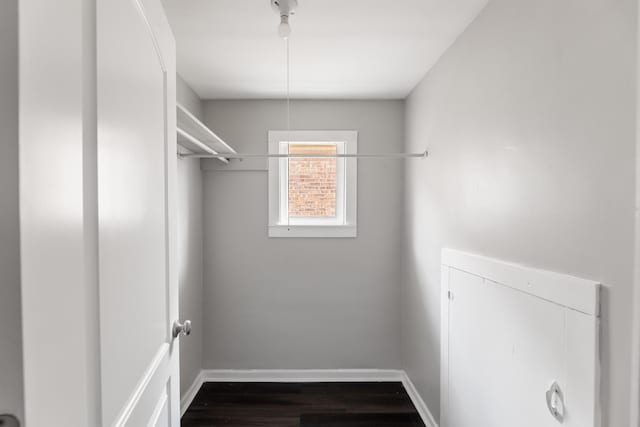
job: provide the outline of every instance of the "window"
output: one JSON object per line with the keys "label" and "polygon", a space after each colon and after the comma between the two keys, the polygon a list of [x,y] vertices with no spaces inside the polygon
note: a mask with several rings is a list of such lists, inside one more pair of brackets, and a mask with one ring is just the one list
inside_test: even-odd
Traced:
{"label": "window", "polygon": [[269,159],[269,237],[357,237],[356,217],[357,158],[313,157],[340,154],[357,154],[357,131],[270,131],[269,136],[269,154],[284,154],[307,155],[311,157],[273,158]]}

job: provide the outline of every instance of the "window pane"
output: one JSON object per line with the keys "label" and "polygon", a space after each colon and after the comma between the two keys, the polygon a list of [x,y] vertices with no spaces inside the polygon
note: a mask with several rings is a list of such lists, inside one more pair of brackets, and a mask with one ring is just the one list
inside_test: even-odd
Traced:
{"label": "window pane", "polygon": [[[290,158],[288,168],[289,173],[288,180],[289,217],[317,217],[321,218],[336,217],[336,158]],[[310,154],[333,155],[337,154],[337,144],[301,144],[289,143],[289,154]]]}

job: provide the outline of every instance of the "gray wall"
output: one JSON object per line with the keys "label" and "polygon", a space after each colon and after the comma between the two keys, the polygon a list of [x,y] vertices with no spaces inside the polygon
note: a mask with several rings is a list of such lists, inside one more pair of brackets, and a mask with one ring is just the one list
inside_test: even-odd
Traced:
{"label": "gray wall", "polygon": [[203,105],[201,100],[195,92],[181,76],[177,74],[176,79],[177,102],[180,104],[201,120],[203,119]]}
{"label": "gray wall", "polygon": [[[202,174],[200,168],[200,161],[192,159],[178,160],[178,245],[179,287],[179,307],[181,320],[190,319],[193,323],[192,336],[180,338],[180,354],[181,394],[184,395],[202,369],[203,318],[202,314],[203,276],[203,235]],[[199,98],[183,80],[178,75],[177,82],[177,101],[187,108],[198,117],[202,118],[202,106]]]}
{"label": "gray wall", "polygon": [[18,177],[18,0],[7,0],[2,3],[2,13],[0,13],[0,413],[14,413],[22,419],[23,409],[22,344],[21,335],[20,260]]}
{"label": "gray wall", "polygon": [[[267,171],[205,171],[204,186],[205,238],[204,368],[270,369],[341,368],[399,368],[399,291],[403,161],[360,160],[358,167],[358,239],[268,239],[267,234]],[[293,101],[292,106],[292,127],[296,129],[333,130],[359,130],[359,151],[364,152],[396,152],[402,149],[404,134],[404,103],[400,101]],[[267,152],[267,130],[285,128],[285,103],[281,101],[206,101],[205,108],[206,123],[240,152]]]}
{"label": "gray wall", "polygon": [[440,249],[450,247],[604,282],[606,286],[603,303],[602,342],[602,367],[605,426],[629,426],[629,407],[634,225],[636,1],[632,0],[574,0],[559,2],[552,0],[493,0],[409,97],[407,107],[407,150],[421,150],[427,143],[432,155],[427,163],[410,163],[406,176],[406,234],[403,295],[403,364],[435,415],[439,410]]}
{"label": "gray wall", "polygon": [[180,338],[180,357],[181,391],[182,396],[188,390],[202,368],[203,329],[202,312],[203,279],[202,192],[202,177],[199,160],[188,159],[178,161],[178,178],[179,206],[178,215],[179,293],[180,320],[191,320],[193,324],[191,336]]}

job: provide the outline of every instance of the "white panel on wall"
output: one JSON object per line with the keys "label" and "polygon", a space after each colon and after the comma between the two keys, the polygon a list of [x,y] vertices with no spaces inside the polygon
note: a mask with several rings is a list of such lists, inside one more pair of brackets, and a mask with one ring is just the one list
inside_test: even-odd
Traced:
{"label": "white panel on wall", "polygon": [[[443,322],[448,344],[442,348],[442,364],[448,368],[443,373],[441,419],[441,427],[468,427],[476,424],[497,427],[550,427],[559,425],[547,404],[546,393],[556,381],[563,393],[564,408],[562,425],[576,427],[594,427],[600,425],[598,403],[599,370],[598,363],[598,317],[593,313],[585,313],[574,307],[584,304],[586,295],[592,295],[592,306],[598,305],[599,284],[559,274],[543,272],[471,255],[445,250],[443,254],[443,269],[448,271],[443,284],[443,293],[449,296],[443,300]],[[566,296],[565,287],[581,286],[574,301],[566,300],[565,305],[552,300]],[[548,283],[557,283],[556,293],[548,296]],[[518,283],[527,283],[527,289],[519,288]]]}

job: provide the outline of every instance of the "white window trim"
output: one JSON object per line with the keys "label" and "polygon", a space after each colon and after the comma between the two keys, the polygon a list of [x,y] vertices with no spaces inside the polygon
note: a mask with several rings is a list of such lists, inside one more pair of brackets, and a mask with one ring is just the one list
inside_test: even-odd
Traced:
{"label": "white window trim", "polygon": [[[331,220],[318,219],[317,224],[312,225],[308,224],[309,219],[304,220],[306,224],[302,225],[298,219],[287,219],[286,214],[288,210],[288,199],[282,195],[288,193],[288,159],[270,158],[269,163],[269,237],[296,237],[323,238],[339,237],[348,238],[357,237],[357,158],[337,158],[337,183],[344,182],[344,188],[337,188],[338,203],[336,207],[338,222],[341,218],[344,223],[337,224]],[[338,143],[338,153],[351,154],[357,154],[357,147],[358,131],[269,131],[269,154],[287,154],[288,142],[301,143]]]}

